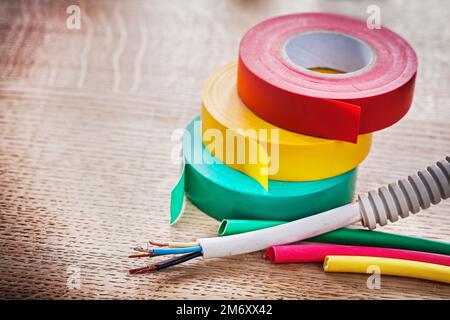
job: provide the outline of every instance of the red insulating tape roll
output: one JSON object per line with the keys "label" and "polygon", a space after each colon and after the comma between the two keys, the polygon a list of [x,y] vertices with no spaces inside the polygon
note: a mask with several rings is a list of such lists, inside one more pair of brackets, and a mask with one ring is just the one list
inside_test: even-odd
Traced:
{"label": "red insulating tape roll", "polygon": [[[417,58],[413,49],[403,38],[386,28],[376,29],[368,29],[365,21],[332,14],[320,13],[304,13],[277,17],[261,22],[247,32],[240,42],[238,74],[238,93],[245,104],[258,116],[275,125],[299,133],[331,139],[356,142],[358,134],[370,133],[390,126],[402,118],[408,111],[412,101],[417,65]],[[326,74],[310,71],[315,68],[327,68],[346,72],[343,74]]]}

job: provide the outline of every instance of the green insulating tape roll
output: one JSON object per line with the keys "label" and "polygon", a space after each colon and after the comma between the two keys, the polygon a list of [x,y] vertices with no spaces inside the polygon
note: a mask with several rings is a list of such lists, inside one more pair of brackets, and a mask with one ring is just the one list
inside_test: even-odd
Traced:
{"label": "green insulating tape roll", "polygon": [[214,157],[203,145],[201,137],[201,121],[199,116],[189,124],[183,138],[183,169],[180,179],[171,194],[171,225],[180,219],[183,208],[183,196],[185,192],[189,200],[201,210],[217,220],[228,219],[294,220],[319,213],[351,202],[355,190],[356,174],[356,169],[334,177],[322,180],[303,182],[288,182],[269,180],[269,191],[265,190],[257,181],[246,175],[227,166]]}
{"label": "green insulating tape roll", "polygon": [[[348,228],[342,228],[304,241],[311,241],[325,243],[353,245],[381,247],[403,249],[450,255],[450,243],[439,241],[383,232],[365,230]],[[218,236],[224,236],[253,231],[286,223],[285,221],[240,220],[226,219],[221,222],[218,231]]]}

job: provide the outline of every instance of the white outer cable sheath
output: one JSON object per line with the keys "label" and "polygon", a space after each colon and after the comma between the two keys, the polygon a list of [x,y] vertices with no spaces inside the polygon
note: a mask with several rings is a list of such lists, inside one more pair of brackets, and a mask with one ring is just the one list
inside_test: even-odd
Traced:
{"label": "white outer cable sheath", "polygon": [[360,210],[358,202],[355,202],[318,214],[301,219],[288,223],[273,227],[245,233],[222,237],[205,238],[197,240],[203,248],[203,256],[205,259],[249,253],[265,249],[271,246],[285,244],[299,241],[309,238],[344,227],[361,220]]}

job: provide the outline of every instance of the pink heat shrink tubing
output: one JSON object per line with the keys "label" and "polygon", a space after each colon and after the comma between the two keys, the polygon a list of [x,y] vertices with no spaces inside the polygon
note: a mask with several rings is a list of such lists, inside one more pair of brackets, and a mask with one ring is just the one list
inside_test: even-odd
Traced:
{"label": "pink heat shrink tubing", "polygon": [[299,245],[282,245],[269,247],[264,254],[264,257],[269,259],[272,263],[318,262],[323,262],[326,256],[334,256],[338,255],[353,256],[361,256],[378,257],[408,260],[450,266],[450,256],[439,254],[415,251],[407,250],[375,247],[325,244],[301,244]]}

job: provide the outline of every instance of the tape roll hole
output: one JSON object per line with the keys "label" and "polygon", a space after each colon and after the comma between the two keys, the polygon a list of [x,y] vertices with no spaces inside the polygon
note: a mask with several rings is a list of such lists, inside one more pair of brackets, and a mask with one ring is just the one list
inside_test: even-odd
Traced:
{"label": "tape roll hole", "polygon": [[354,74],[364,72],[370,68],[375,59],[375,54],[372,48],[367,44],[361,40],[341,33],[328,31],[315,31],[313,32],[301,33],[293,36],[288,39],[282,48],[282,54],[287,63],[296,69],[302,72],[327,77],[347,77]]}

